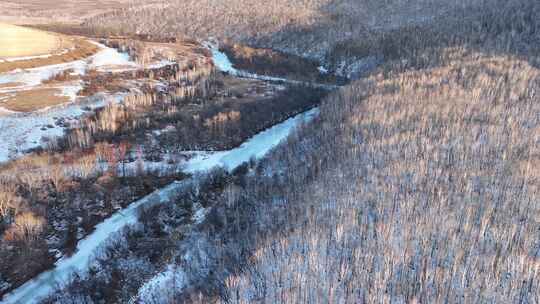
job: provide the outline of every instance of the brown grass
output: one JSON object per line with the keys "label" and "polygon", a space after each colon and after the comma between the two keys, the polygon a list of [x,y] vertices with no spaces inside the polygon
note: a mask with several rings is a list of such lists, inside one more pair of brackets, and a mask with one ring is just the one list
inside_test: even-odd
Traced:
{"label": "brown grass", "polygon": [[63,50],[72,46],[71,41],[68,40],[59,35],[33,29],[7,24],[0,23],[0,44],[2,47],[0,50],[0,59],[29,56],[36,56],[49,54]]}
{"label": "brown grass", "polygon": [[31,90],[15,92],[13,96],[5,100],[0,106],[9,110],[19,112],[31,112],[51,106],[59,105],[70,101],[70,99],[66,96],[59,95],[62,93],[60,89],[54,88],[40,88]]}
{"label": "brown grass", "polygon": [[23,85],[22,83],[10,82],[8,83],[6,83],[0,84],[0,89],[3,88],[15,87],[18,86]]}
{"label": "brown grass", "polygon": [[64,63],[86,58],[96,53],[100,48],[82,38],[73,37],[68,39],[74,44],[75,48],[64,54],[56,55],[46,58],[38,58],[13,62],[0,62],[0,73],[3,73],[11,71],[15,69],[23,69],[34,68],[42,66],[58,64]]}

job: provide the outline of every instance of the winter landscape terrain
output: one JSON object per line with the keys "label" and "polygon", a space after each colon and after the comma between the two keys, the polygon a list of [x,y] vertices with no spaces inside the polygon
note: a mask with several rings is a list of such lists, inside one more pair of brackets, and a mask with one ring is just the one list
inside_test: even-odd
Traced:
{"label": "winter landscape terrain", "polygon": [[387,0],[249,0],[98,1],[0,0],[0,303],[492,303],[540,303],[540,2],[525,0]]}

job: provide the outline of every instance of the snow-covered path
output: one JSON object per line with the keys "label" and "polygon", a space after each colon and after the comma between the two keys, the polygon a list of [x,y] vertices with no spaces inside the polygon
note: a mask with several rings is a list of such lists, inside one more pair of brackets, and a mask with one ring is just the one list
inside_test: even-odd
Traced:
{"label": "snow-covered path", "polygon": [[[112,236],[123,228],[137,221],[137,210],[142,207],[166,203],[190,181],[186,180],[181,182],[175,182],[133,203],[126,208],[119,211],[103,222],[95,227],[95,231],[79,242],[75,254],[57,261],[54,268],[42,274],[5,296],[2,302],[6,304],[25,303],[36,303],[51,293],[56,287],[69,281],[70,277],[77,272],[84,272],[91,264],[95,251]],[[248,161],[253,157],[259,158],[263,156],[288,136],[295,127],[310,120],[318,114],[318,108],[302,113],[268,129],[256,135],[237,148],[228,151],[200,154],[186,162],[185,167],[187,172],[194,173],[203,173],[216,166],[221,166],[231,171],[241,164]]]}

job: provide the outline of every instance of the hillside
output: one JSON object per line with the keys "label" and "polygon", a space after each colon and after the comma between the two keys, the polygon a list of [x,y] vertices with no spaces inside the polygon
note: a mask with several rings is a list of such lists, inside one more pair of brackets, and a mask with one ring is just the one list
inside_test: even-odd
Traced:
{"label": "hillside", "polygon": [[[503,9],[472,10],[464,19],[444,19],[447,23],[391,29],[375,40],[355,42],[359,49],[379,50],[386,58],[371,74],[343,88],[326,99],[320,108],[320,116],[290,137],[260,163],[251,163],[232,173],[216,172],[177,200],[176,204],[152,209],[140,215],[140,225],[129,229],[103,252],[112,259],[101,260],[94,270],[98,277],[109,277],[114,273],[118,281],[133,283],[112,288],[98,279],[82,278],[50,298],[50,302],[71,300],[76,295],[91,295],[92,300],[123,301],[134,296],[141,302],[230,303],[276,302],[287,303],[379,303],[383,302],[430,303],[536,303],[540,292],[539,274],[540,250],[537,237],[540,215],[538,180],[540,123],[537,91],[540,83],[538,64],[538,23],[529,17],[539,6],[516,2]],[[130,280],[139,273],[117,262],[127,255],[130,263],[142,263],[150,259],[159,261],[141,271],[150,279]],[[203,205],[208,215],[204,221],[195,225],[177,219]],[[162,241],[174,249],[162,253],[149,244]]]}
{"label": "hillside", "polygon": [[[482,27],[486,25],[501,26],[492,23],[503,23],[510,20],[515,21],[518,31],[521,22],[536,22],[533,17],[538,9],[532,1],[520,0],[507,1],[499,0],[469,1],[417,0],[411,1],[395,0],[385,1],[363,0],[334,0],[292,1],[284,0],[269,2],[260,0],[252,1],[236,0],[232,1],[217,1],[213,0],[195,1],[178,0],[165,2],[162,6],[148,7],[134,6],[127,10],[119,10],[96,16],[85,21],[84,25],[97,31],[105,30],[121,33],[145,33],[164,36],[178,35],[201,39],[213,37],[258,47],[269,48],[319,60],[333,71],[346,75],[362,73],[386,58],[389,51],[398,52],[401,48],[411,51],[425,43],[436,44],[445,40],[445,36],[440,39],[410,40],[399,35],[405,30],[411,31],[426,30],[441,36],[451,35],[457,30],[476,44],[476,33],[486,33]],[[502,14],[506,17],[482,22],[488,17]],[[524,8],[516,12],[515,6]]]}

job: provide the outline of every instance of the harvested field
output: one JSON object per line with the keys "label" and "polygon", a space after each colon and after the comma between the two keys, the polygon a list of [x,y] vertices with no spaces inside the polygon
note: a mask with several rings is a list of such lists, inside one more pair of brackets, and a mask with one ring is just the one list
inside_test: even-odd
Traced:
{"label": "harvested field", "polygon": [[24,84],[15,82],[10,82],[8,83],[0,83],[0,89],[5,88],[16,87]]}
{"label": "harvested field", "polygon": [[71,41],[62,37],[62,36],[28,28],[7,24],[0,23],[0,44],[3,48],[0,48],[0,59],[7,59],[15,57],[38,56],[52,54],[71,47]]}
{"label": "harvested field", "polygon": [[0,21],[17,24],[34,24],[42,22],[49,22],[53,20],[57,22],[61,22],[78,23],[88,17],[116,9],[120,9],[125,7],[130,3],[143,3],[148,6],[155,1],[127,0],[65,0],[61,1],[41,0],[0,0]]}
{"label": "harvested field", "polygon": [[24,91],[20,91],[13,93],[10,97],[6,98],[4,102],[0,103],[0,107],[4,108],[11,111],[22,112],[30,112],[65,103],[70,101],[69,97],[62,94],[62,90],[55,88],[39,88],[41,89],[36,89]]}
{"label": "harvested field", "polygon": [[25,69],[68,62],[88,57],[94,54],[98,51],[98,47],[79,37],[72,37],[28,28],[0,23],[0,44],[2,47],[0,50],[0,73],[11,71],[15,69]]}

